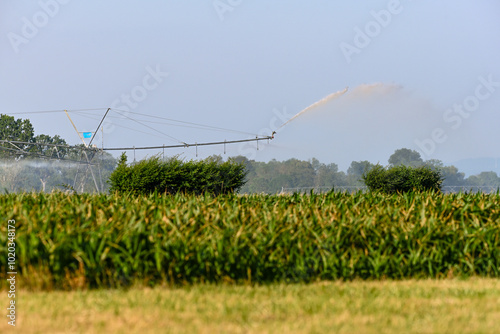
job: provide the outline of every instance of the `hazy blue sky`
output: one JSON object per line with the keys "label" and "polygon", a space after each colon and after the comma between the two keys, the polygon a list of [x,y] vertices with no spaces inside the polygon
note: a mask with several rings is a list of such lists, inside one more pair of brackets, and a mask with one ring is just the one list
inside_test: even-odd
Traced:
{"label": "hazy blue sky", "polygon": [[[262,141],[257,152],[255,143],[227,146],[227,155],[243,154],[257,160],[317,157],[321,162],[336,162],[344,171],[353,159],[385,163],[393,150],[403,147],[419,150],[425,159],[436,158],[447,162],[476,157],[500,157],[500,1],[385,1],[257,1],[237,0],[197,1],[51,0],[31,1],[1,0],[0,5],[0,114],[53,110],[101,109],[84,113],[71,113],[80,131],[93,131],[107,107],[237,130],[243,133],[205,130],[168,125],[166,120],[149,118],[131,113],[121,117],[112,111],[107,119],[104,147],[174,144],[182,142],[241,139],[257,134],[267,134],[302,109],[331,93],[350,87],[347,93],[298,118],[281,129],[269,146]],[[64,113],[15,114],[15,117],[31,118],[37,133],[59,134],[73,145],[80,141]],[[203,147],[198,150],[200,156],[223,153],[223,147]],[[195,158],[195,148],[166,152]]]}

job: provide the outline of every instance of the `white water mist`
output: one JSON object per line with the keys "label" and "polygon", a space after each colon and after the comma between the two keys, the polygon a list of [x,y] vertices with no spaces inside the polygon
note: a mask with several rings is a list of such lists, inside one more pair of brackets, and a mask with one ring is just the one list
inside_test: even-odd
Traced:
{"label": "white water mist", "polygon": [[327,96],[307,107],[295,115],[287,121],[280,126],[277,130],[281,128],[299,116],[305,113],[330,101],[346,93],[348,89],[348,87],[347,86],[344,90],[333,93]]}

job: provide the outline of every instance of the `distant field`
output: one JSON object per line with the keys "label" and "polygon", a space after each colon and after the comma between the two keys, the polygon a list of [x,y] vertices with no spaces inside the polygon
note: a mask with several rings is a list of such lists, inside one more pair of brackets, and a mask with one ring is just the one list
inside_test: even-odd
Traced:
{"label": "distant field", "polygon": [[[31,292],[19,291],[18,324],[15,329],[8,326],[4,318],[0,323],[0,333],[142,333],[377,333],[500,333],[500,279],[471,279],[465,280],[438,280],[323,282],[306,285],[302,284],[274,284],[262,286],[204,285],[195,285],[179,288],[133,288],[127,291],[117,290]],[[1,305],[5,305],[6,293],[0,295]]]}
{"label": "distant field", "polygon": [[[485,277],[500,277],[500,194],[455,194],[415,193],[392,196],[368,193],[272,196],[264,195],[238,196],[191,196],[187,195],[134,197],[109,195],[79,195],[27,193],[0,195],[0,218],[16,220],[16,255],[20,286],[37,290],[70,289],[85,287],[104,288],[137,284],[148,286],[211,282],[265,283],[322,281],[326,280],[435,278],[480,276]],[[0,249],[0,287],[6,286],[7,258],[5,248]],[[0,245],[7,245],[7,223],[0,226]]]}

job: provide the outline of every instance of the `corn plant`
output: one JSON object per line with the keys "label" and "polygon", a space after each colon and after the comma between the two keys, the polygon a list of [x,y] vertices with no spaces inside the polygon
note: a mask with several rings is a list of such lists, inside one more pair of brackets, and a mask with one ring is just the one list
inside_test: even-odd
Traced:
{"label": "corn plant", "polygon": [[[17,224],[16,245],[18,272],[27,286],[65,289],[74,287],[77,281],[85,287],[109,287],[126,286],[139,282],[146,285],[206,282],[308,282],[318,280],[433,278],[456,276],[477,276],[500,277],[500,194],[446,194],[426,192],[387,195],[380,193],[347,193],[331,192],[327,194],[295,194],[287,196],[263,195],[164,195],[152,194],[145,196],[42,193],[9,194],[0,196],[0,216],[2,220],[15,219]],[[6,224],[1,224],[0,233],[0,276],[7,273]],[[33,281],[42,280],[44,285]]]}

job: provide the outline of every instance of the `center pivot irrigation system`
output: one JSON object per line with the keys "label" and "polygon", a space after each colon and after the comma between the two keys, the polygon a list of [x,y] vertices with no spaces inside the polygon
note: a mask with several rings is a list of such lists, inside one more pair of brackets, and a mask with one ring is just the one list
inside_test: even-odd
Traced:
{"label": "center pivot irrigation system", "polygon": [[[162,117],[113,108],[84,109],[76,110],[61,110],[26,112],[13,114],[36,114],[41,113],[64,112],[67,116],[83,144],[73,146],[48,143],[27,142],[6,140],[0,140],[0,149],[19,156],[34,156],[47,159],[70,161],[78,164],[73,189],[83,189],[90,171],[97,193],[103,190],[100,161],[92,162],[97,153],[101,152],[101,158],[104,151],[134,151],[134,162],[136,150],[152,150],[196,147],[196,156],[198,156],[198,146],[205,146],[224,145],[224,155],[226,151],[226,145],[247,142],[257,142],[256,150],[259,150],[258,143],[263,140],[271,141],[278,130],[299,116],[345,94],[348,88],[330,94],[299,112],[267,136],[261,136],[246,132],[196,123],[175,120]],[[104,135],[103,123],[110,111],[117,113],[121,119],[128,119],[178,143],[173,145],[118,147],[106,147],[102,144],[100,150],[93,142],[100,129]],[[179,140],[155,128],[145,124],[146,120],[138,120],[128,116],[131,114],[152,118],[158,123],[208,130],[231,132],[241,134],[250,135],[253,137],[246,139],[188,143]],[[98,111],[107,109],[94,132],[83,132],[79,131],[70,116],[69,112],[98,120],[87,114],[88,111]],[[49,147],[51,155],[42,154],[33,150],[34,146]],[[60,154],[63,150],[75,152],[79,152],[75,158],[70,159]],[[101,187],[99,187],[95,174],[92,167],[98,166]],[[84,174],[79,178],[81,165],[86,166]],[[117,124],[112,124],[130,130],[139,131]],[[89,144],[85,142],[84,138],[90,138]]]}
{"label": "center pivot irrigation system", "polygon": [[[224,155],[226,152],[226,145],[231,144],[247,142],[257,142],[256,150],[259,149],[258,142],[264,140],[269,141],[274,139],[275,131],[269,136],[260,136],[250,133],[218,127],[209,126],[190,122],[179,121],[171,119],[139,113],[111,108],[107,108],[98,125],[94,132],[83,132],[78,130],[69,113],[75,113],[85,117],[85,112],[90,111],[102,110],[106,108],[98,109],[61,110],[14,113],[15,114],[26,114],[41,113],[64,112],[68,118],[83,144],[76,145],[66,145],[50,143],[31,142],[10,140],[0,140],[0,150],[6,151],[19,157],[30,156],[51,160],[56,160],[70,162],[76,165],[77,169],[74,181],[72,186],[74,190],[79,189],[83,190],[89,174],[92,178],[96,191],[99,192],[103,190],[103,185],[101,171],[101,164],[102,160],[94,159],[100,152],[102,157],[104,151],[134,151],[134,161],[135,159],[135,150],[152,150],[195,147],[197,157],[198,155],[198,146],[205,146],[224,145]],[[126,118],[169,138],[178,142],[178,144],[172,145],[143,146],[121,147],[104,147],[98,148],[93,142],[100,130],[104,134],[103,123],[110,111],[115,112],[122,118]],[[234,132],[241,134],[252,135],[252,138],[233,140],[188,143],[177,139],[152,127],[147,125],[140,121],[127,115],[134,114],[170,121],[166,124],[210,130]],[[47,148],[45,154],[36,151],[36,146]],[[75,152],[71,158],[62,153],[70,151]],[[116,124],[113,124],[131,130],[137,130]],[[89,143],[85,142],[85,138],[90,138]],[[97,167],[97,172],[93,171],[93,167]]]}

